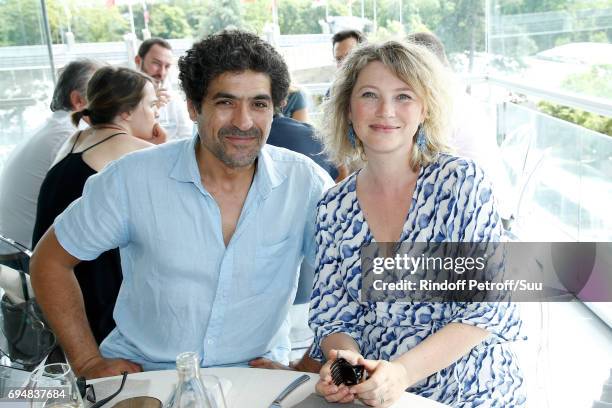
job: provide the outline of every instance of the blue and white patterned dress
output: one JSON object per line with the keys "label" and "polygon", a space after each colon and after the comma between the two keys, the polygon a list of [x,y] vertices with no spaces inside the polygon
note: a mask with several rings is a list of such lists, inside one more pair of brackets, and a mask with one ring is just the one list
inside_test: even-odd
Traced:
{"label": "blue and white patterned dress", "polygon": [[[360,247],[374,240],[358,202],[356,192],[357,172],[344,181],[326,192],[318,207],[316,240],[318,245],[314,288],[311,301],[310,325],[316,335],[310,356],[322,361],[321,341],[331,333],[343,332],[355,339],[364,358],[391,360],[410,350],[427,337],[451,322],[469,324],[488,330],[491,334],[486,340],[450,366],[414,385],[407,391],[456,407],[523,407],[526,403],[523,378],[509,343],[519,338],[521,324],[516,305],[512,303],[418,303],[360,302],[361,280]],[[402,242],[498,242],[501,238],[502,229],[490,186],[481,169],[470,160],[441,153],[434,162],[420,170],[410,209],[401,237]]]}

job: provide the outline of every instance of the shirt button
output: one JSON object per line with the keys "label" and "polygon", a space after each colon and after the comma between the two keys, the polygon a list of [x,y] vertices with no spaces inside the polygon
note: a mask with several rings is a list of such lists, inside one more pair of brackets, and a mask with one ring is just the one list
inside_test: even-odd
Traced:
{"label": "shirt button", "polygon": [[210,345],[214,344],[214,340],[209,340],[206,342]]}

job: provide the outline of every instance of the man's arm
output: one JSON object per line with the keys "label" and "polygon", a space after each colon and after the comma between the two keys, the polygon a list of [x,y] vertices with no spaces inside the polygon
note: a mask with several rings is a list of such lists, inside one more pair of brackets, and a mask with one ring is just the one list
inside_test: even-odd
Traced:
{"label": "man's arm", "polygon": [[140,366],[125,360],[117,359],[104,359],[100,353],[86,317],[82,293],[72,269],[81,261],[71,255],[60,245],[55,234],[55,230],[52,226],[41,239],[34,251],[30,265],[31,282],[38,302],[58,339],[72,367],[78,376],[84,376],[90,378],[118,375],[124,371],[133,372],[143,371]]}

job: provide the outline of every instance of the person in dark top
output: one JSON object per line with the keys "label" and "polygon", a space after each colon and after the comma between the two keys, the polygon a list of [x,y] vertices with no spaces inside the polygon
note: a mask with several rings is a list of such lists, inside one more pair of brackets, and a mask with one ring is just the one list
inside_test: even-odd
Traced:
{"label": "person in dark top", "polygon": [[[87,87],[88,108],[72,114],[73,123],[77,126],[81,119],[85,118],[91,127],[72,136],[60,150],[55,163],[48,172],[41,185],[32,242],[36,245],[59,214],[82,195],[87,179],[101,170],[104,166],[126,154],[164,141],[164,134],[157,124],[157,98],[151,77],[127,68],[104,67],[95,72]],[[122,278],[119,250],[114,249],[101,254],[98,258],[78,264],[74,269],[75,277],[82,291],[87,318],[98,345],[114,327],[113,311]]]}
{"label": "person in dark top", "polygon": [[327,158],[323,151],[323,145],[315,136],[315,130],[310,124],[304,123],[285,116],[281,113],[276,113],[273,119],[270,132],[267,143],[278,147],[282,147],[305,155],[309,157],[330,174],[333,180],[338,177],[338,172],[336,168]]}
{"label": "person in dark top", "polygon": [[286,99],[286,102],[282,108],[282,114],[285,116],[301,122],[308,122],[309,120],[308,114],[307,99],[303,91],[292,84],[289,89],[289,93]]}

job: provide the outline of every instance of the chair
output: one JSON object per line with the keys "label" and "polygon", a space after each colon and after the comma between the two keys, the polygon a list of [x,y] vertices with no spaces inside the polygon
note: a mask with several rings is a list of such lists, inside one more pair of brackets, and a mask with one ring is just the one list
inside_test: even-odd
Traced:
{"label": "chair", "polygon": [[44,318],[42,312],[32,295],[29,283],[29,263],[31,252],[26,248],[7,237],[0,235],[0,292],[2,296],[0,302],[0,351],[3,365],[31,370],[44,360],[56,345],[56,338]]}

